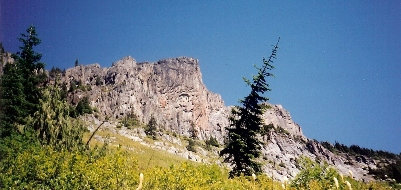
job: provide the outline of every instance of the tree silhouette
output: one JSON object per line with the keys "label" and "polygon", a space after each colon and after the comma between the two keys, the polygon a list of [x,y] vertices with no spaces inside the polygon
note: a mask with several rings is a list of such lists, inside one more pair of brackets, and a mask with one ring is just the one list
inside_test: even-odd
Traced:
{"label": "tree silhouette", "polygon": [[44,71],[44,64],[40,62],[41,54],[34,51],[34,47],[40,44],[40,40],[38,37],[34,26],[30,26],[26,31],[26,34],[21,34],[19,40],[22,44],[20,51],[12,55],[15,61],[13,64],[6,64],[1,80],[0,103],[0,121],[1,131],[3,131],[2,136],[10,134],[10,132],[15,131],[15,126],[19,124],[25,124],[26,117],[36,112],[39,107],[40,91],[40,87],[46,80],[46,75]]}
{"label": "tree silhouette", "polygon": [[258,72],[253,78],[252,80],[244,79],[247,85],[251,87],[251,91],[250,94],[240,101],[241,106],[235,106],[232,110],[230,118],[230,126],[226,127],[228,133],[227,142],[224,148],[220,153],[220,156],[225,156],[224,161],[232,164],[234,168],[230,172],[230,177],[239,176],[242,174],[249,176],[255,173],[261,173],[261,166],[255,159],[259,157],[261,148],[260,145],[261,143],[257,136],[260,132],[260,129],[263,123],[261,116],[266,106],[261,103],[268,101],[268,98],[263,96],[265,92],[270,91],[269,85],[266,81],[266,77],[274,76],[270,72],[274,67],[271,65],[276,57],[280,37],[274,46],[271,54],[268,59],[263,58],[263,64],[262,68],[257,68]]}

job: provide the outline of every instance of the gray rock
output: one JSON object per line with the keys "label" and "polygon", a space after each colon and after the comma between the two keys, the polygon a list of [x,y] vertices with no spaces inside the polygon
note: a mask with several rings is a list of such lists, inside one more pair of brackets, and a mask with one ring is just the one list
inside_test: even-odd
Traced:
{"label": "gray rock", "polygon": [[[156,119],[159,128],[180,135],[191,136],[192,125],[198,139],[203,140],[213,136],[222,144],[226,133],[225,127],[229,125],[228,117],[231,107],[225,106],[221,96],[209,91],[203,83],[198,60],[186,57],[172,58],[150,63],[137,63],[135,59],[128,56],[114,63],[111,67],[101,68],[99,64],[93,64],[85,66],[79,66],[68,69],[62,80],[69,86],[72,81],[81,81],[81,84],[91,86],[85,90],[77,90],[68,96],[69,102],[76,103],[84,96],[88,96],[92,106],[97,107],[99,114],[111,116],[116,120],[130,114],[135,114],[142,122],[147,123],[152,116]],[[267,134],[260,137],[263,143],[262,148],[263,159],[266,163],[263,168],[266,174],[271,175],[275,178],[284,181],[289,178],[293,178],[300,171],[295,161],[302,156],[307,157],[334,165],[341,173],[347,174],[349,170],[353,172],[355,179],[371,180],[372,176],[367,174],[367,168],[375,168],[375,160],[368,158],[347,158],[347,155],[337,155],[324,148],[319,142],[309,139],[303,135],[301,127],[293,121],[289,113],[280,105],[268,104],[270,108],[262,116],[266,125],[271,124],[275,127]],[[190,160],[206,162],[203,158],[189,151],[172,147],[166,144],[158,142],[150,146],[141,140],[145,135],[143,130],[133,132],[122,128],[116,132],[149,146],[179,155]],[[181,146],[183,145],[180,139],[162,133],[161,140]],[[211,155],[202,150],[201,156]]]}

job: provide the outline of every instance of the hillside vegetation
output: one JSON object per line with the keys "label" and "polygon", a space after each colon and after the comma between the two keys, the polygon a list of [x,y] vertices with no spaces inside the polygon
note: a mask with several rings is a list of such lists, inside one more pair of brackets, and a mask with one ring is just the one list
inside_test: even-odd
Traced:
{"label": "hillside vegetation", "polygon": [[[13,55],[16,63],[7,63],[1,78],[0,108],[0,189],[155,189],[335,189],[401,189],[400,185],[393,181],[387,182],[363,182],[355,180],[351,174],[341,174],[335,169],[326,164],[317,163],[305,157],[297,159],[296,163],[301,169],[300,173],[292,180],[279,182],[262,173],[245,173],[239,170],[238,175],[230,175],[231,169],[222,165],[192,162],[165,151],[155,149],[116,133],[116,129],[132,130],[140,128],[147,136],[140,140],[148,142],[155,142],[161,134],[170,132],[160,130],[156,132],[155,121],[150,120],[148,124],[142,123],[133,116],[129,118],[120,118],[117,124],[110,127],[99,128],[110,119],[102,118],[103,122],[91,131],[87,131],[90,127],[88,121],[84,121],[85,115],[92,118],[98,118],[102,116],[95,107],[91,107],[87,98],[83,98],[75,105],[69,103],[66,99],[67,88],[57,80],[58,73],[51,74],[55,79],[52,84],[47,78],[47,73],[43,70],[44,64],[40,62],[41,54],[34,52],[33,48],[41,42],[36,35],[35,29],[32,25],[20,39],[24,44],[20,47],[21,51]],[[201,143],[197,139],[185,137],[189,145],[181,145],[189,151],[196,152],[199,144],[204,145],[205,149],[212,150],[219,145],[216,139],[211,138]],[[178,134],[171,134],[180,138]]]}
{"label": "hillside vegetation", "polygon": [[300,165],[304,168],[293,181],[283,183],[273,180],[264,174],[256,176],[242,176],[229,179],[228,170],[213,164],[203,164],[185,161],[170,154],[151,150],[135,143],[130,143],[132,150],[116,144],[105,145],[97,141],[91,144],[95,146],[89,150],[78,151],[56,150],[50,146],[42,146],[36,139],[25,136],[11,136],[0,141],[1,160],[0,165],[0,188],[5,189],[134,189],[138,188],[140,172],[144,174],[143,189],[273,189],[301,189],[336,189],[335,177],[338,181],[339,189],[347,189],[346,181],[348,181],[354,189],[380,189],[401,188],[393,183],[393,187],[384,182],[373,182],[365,183],[354,180],[349,176],[343,177],[334,169],[326,165],[320,165],[306,158],[299,160]]}

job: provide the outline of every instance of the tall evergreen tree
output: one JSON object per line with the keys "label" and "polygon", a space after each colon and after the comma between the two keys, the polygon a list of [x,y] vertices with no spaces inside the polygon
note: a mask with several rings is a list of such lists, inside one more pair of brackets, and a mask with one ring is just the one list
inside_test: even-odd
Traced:
{"label": "tall evergreen tree", "polygon": [[27,34],[22,34],[18,41],[22,42],[19,53],[11,55],[15,61],[11,64],[6,64],[3,75],[1,76],[0,107],[0,131],[5,131],[0,135],[5,136],[15,130],[15,126],[18,124],[25,124],[25,118],[38,110],[40,95],[39,85],[45,81],[46,77],[44,71],[44,64],[40,62],[41,54],[37,53],[32,49],[41,43],[37,36],[35,27],[31,26],[26,31]]}
{"label": "tall evergreen tree", "polygon": [[44,71],[44,64],[40,62],[42,55],[34,51],[34,47],[40,44],[41,42],[37,35],[36,30],[34,26],[30,26],[26,31],[27,34],[21,34],[19,40],[22,44],[20,51],[13,55],[13,57],[20,71],[20,75],[22,76],[23,80],[24,91],[26,102],[24,106],[27,111],[24,115],[31,115],[38,110],[39,101],[40,97],[40,92],[39,85],[43,84],[46,79],[46,75]]}
{"label": "tall evergreen tree", "polygon": [[273,76],[273,74],[269,72],[274,68],[272,64],[276,56],[278,48],[279,39],[273,48],[272,52],[268,59],[263,58],[263,64],[262,68],[258,68],[258,73],[254,76],[252,80],[244,79],[245,81],[251,88],[250,94],[240,101],[242,105],[234,107],[230,119],[230,126],[226,128],[228,132],[227,142],[224,149],[220,152],[220,156],[225,156],[224,161],[232,164],[234,168],[230,172],[230,177],[238,176],[242,174],[249,176],[253,173],[261,173],[261,165],[255,160],[260,156],[261,144],[260,140],[258,138],[263,121],[261,117],[266,106],[262,103],[268,101],[268,98],[263,96],[265,92],[270,91],[269,85],[266,81],[266,77]]}

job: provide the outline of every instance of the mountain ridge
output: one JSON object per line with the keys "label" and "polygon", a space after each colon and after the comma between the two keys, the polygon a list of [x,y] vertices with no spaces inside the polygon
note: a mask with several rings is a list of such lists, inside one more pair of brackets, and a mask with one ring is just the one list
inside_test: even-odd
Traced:
{"label": "mountain ridge", "polygon": [[[69,101],[75,104],[85,96],[89,97],[92,106],[97,107],[100,113],[120,119],[130,113],[134,113],[142,122],[147,123],[153,116],[163,130],[190,137],[195,130],[197,139],[205,140],[213,136],[222,144],[226,133],[225,128],[228,124],[231,106],[226,106],[220,95],[209,91],[203,83],[198,60],[187,57],[170,58],[152,62],[137,63],[134,58],[127,56],[113,63],[111,67],[101,68],[98,64],[82,65],[68,69],[62,78],[62,82],[70,86],[73,81],[92,87],[86,91],[78,90],[69,95]],[[274,105],[267,103],[270,107],[263,115],[266,125],[272,124],[273,130],[260,137],[264,143],[262,147],[262,154],[265,172],[271,172],[274,177],[282,180],[287,177],[292,178],[300,171],[296,160],[302,156],[307,157],[334,165],[340,172],[345,173],[351,171],[356,179],[372,180],[373,176],[369,175],[369,169],[376,168],[375,161],[368,158],[362,159],[366,162],[357,161],[349,155],[343,156],[337,155],[327,149],[318,142],[312,139],[308,139],[302,132],[301,127],[293,121],[289,112],[280,105]],[[96,78],[100,78],[102,84],[96,85]],[[283,167],[276,168],[276,163],[280,163]]]}
{"label": "mountain ridge", "polygon": [[[115,62],[109,67],[102,67],[98,64],[80,65],[68,69],[60,75],[60,82],[70,88],[66,99],[73,104],[77,104],[83,97],[88,97],[91,105],[97,109],[97,114],[111,117],[116,121],[123,119],[131,114],[144,123],[149,122],[150,118],[154,117],[159,125],[159,130],[187,137],[195,135],[198,140],[206,140],[211,137],[216,138],[221,145],[226,135],[225,127],[229,124],[228,118],[232,107],[224,105],[224,102],[220,95],[209,91],[203,83],[198,59],[183,57],[163,59],[155,62],[145,62],[137,63],[134,58],[127,56]],[[354,177],[359,180],[372,180],[373,176],[368,171],[377,168],[383,162],[393,163],[391,159],[384,160],[357,156],[349,154],[339,154],[331,151],[315,140],[309,139],[303,134],[301,126],[294,122],[290,114],[283,106],[266,103],[270,109],[266,110],[262,117],[267,127],[271,127],[260,137],[263,143],[262,148],[262,156],[261,160],[264,172],[277,179],[284,181],[295,176],[301,169],[296,160],[304,156],[332,165],[344,174],[352,172]],[[165,143],[155,142],[150,146],[176,154],[190,160],[204,162],[200,157],[189,151],[165,147]],[[143,130],[137,133],[133,133],[125,129],[118,129],[118,122],[114,122],[108,127],[115,132],[128,137],[133,140],[140,140],[143,136]],[[165,134],[159,133],[164,139],[182,145],[181,141]],[[96,119],[97,115],[92,115],[92,119]],[[49,82],[55,82],[55,77]]]}

